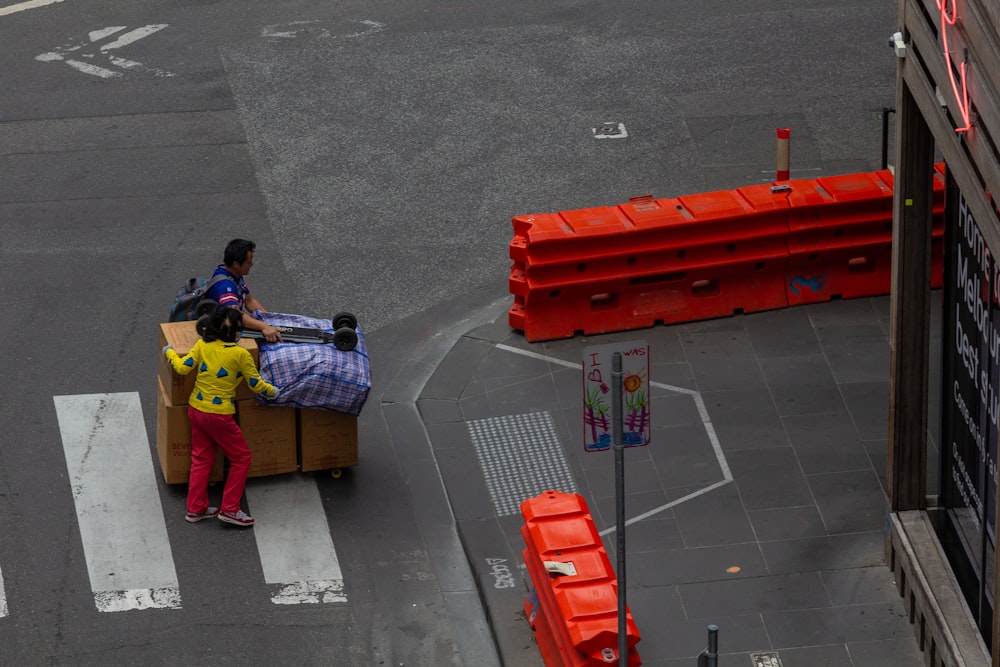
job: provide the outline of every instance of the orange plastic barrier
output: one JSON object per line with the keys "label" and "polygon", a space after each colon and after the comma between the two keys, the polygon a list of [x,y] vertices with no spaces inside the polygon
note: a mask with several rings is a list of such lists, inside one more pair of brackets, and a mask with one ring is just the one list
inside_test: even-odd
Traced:
{"label": "orange plastic barrier", "polygon": [[[514,299],[507,321],[531,342],[643,328],[651,326],[715,318],[835,299],[888,294],[891,283],[892,200],[893,174],[881,171],[810,180],[790,181],[668,199],[635,198],[623,205],[515,217],[509,250],[512,263],[508,286]],[[935,169],[931,288],[942,285],[943,252],[944,164]]]}
{"label": "orange plastic barrier", "polygon": [[[788,272],[787,277],[788,305],[796,305],[887,294],[891,291],[893,213],[892,209],[894,178],[889,170],[791,182],[789,196]],[[932,238],[932,287],[941,287],[943,267],[943,240],[944,180],[937,171],[934,176],[934,220]]]}
{"label": "orange plastic barrier", "polygon": [[[584,499],[579,495],[550,490],[521,503],[521,510],[526,524],[520,529],[526,545],[522,555],[534,586],[524,602],[524,608],[546,667],[580,667],[618,665],[618,619],[617,580]],[[640,637],[631,614],[627,610],[626,629],[627,662],[631,666],[642,665],[636,646]]]}
{"label": "orange plastic barrier", "polygon": [[892,234],[892,188],[872,172],[789,183],[788,292],[789,304],[794,305],[827,301],[833,298],[852,298],[888,292],[891,284]]}
{"label": "orange plastic barrier", "polygon": [[738,190],[699,194],[672,199],[637,198],[624,205],[513,218],[515,236],[509,247],[513,263],[508,287],[516,299],[509,313],[510,325],[524,332],[530,342],[652,326],[658,322],[668,323],[704,319],[787,306],[784,283],[787,258],[784,197],[772,195],[766,185]]}

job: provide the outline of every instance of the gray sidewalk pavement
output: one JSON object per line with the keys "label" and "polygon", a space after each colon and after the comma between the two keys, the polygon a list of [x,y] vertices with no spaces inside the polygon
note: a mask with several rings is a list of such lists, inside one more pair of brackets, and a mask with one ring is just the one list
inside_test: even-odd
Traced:
{"label": "gray sidewalk pavement", "polygon": [[[835,302],[634,331],[532,344],[508,327],[506,312],[459,337],[428,376],[416,402],[502,663],[511,667],[542,664],[520,604],[531,584],[522,566],[519,501],[550,489],[583,494],[614,566],[616,559],[614,466],[612,453],[583,451],[582,352],[589,345],[643,340],[651,346],[651,445],[625,449],[627,598],[642,638],[637,647],[645,665],[693,667],[706,644],[708,624],[719,626],[720,665],[756,665],[752,654],[773,653],[784,667],[907,667],[924,664],[905,610],[883,558],[887,513],[885,483],[889,362],[889,299],[880,297]],[[939,331],[932,331],[932,349],[940,349]],[[930,378],[932,401],[940,380]]]}

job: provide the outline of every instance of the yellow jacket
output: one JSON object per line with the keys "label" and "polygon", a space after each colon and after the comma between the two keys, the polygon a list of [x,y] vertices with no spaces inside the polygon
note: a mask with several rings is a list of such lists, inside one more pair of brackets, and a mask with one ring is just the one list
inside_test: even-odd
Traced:
{"label": "yellow jacket", "polygon": [[197,373],[194,388],[189,398],[189,404],[202,412],[218,414],[235,414],[235,391],[243,379],[256,394],[272,398],[277,394],[276,388],[262,379],[248,350],[237,345],[219,340],[208,342],[199,339],[189,353],[182,357],[169,347],[165,354],[174,371],[182,375],[186,375],[197,368]]}

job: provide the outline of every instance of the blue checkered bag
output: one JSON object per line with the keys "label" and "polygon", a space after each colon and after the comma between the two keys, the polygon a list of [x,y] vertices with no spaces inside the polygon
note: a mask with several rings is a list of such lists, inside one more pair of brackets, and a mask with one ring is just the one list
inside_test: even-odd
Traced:
{"label": "blue checkered bag", "polygon": [[[279,388],[279,396],[269,403],[276,405],[326,409],[356,416],[360,414],[371,388],[370,366],[363,333],[359,324],[355,329],[359,340],[354,350],[347,352],[339,350],[332,344],[315,343],[269,343],[259,339],[260,374],[265,380]],[[317,329],[333,333],[332,321],[296,315],[256,311],[254,317],[268,324]]]}

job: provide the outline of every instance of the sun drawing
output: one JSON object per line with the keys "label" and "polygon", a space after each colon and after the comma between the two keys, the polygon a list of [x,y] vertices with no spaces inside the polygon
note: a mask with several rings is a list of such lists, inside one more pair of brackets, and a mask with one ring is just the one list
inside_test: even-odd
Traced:
{"label": "sun drawing", "polygon": [[641,370],[637,371],[631,371],[623,378],[623,385],[626,391],[630,393],[634,392],[641,388],[645,374],[645,370]]}

